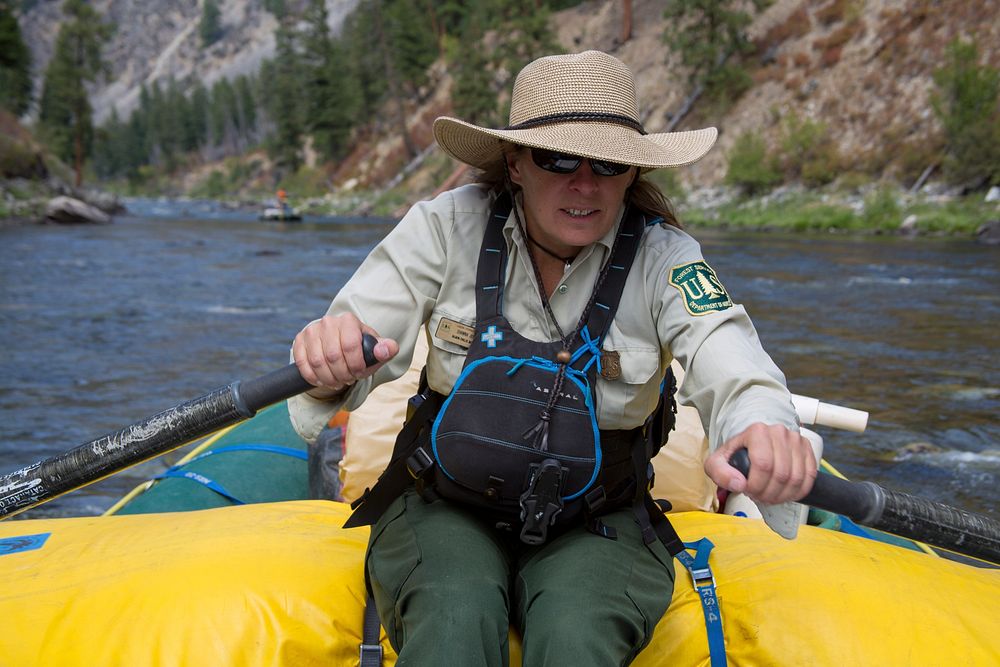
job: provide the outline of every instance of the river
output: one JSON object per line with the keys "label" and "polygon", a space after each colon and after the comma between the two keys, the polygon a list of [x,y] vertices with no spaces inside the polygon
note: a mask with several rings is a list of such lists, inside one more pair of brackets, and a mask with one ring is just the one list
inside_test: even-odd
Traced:
{"label": "river", "polygon": [[[282,224],[257,221],[251,214],[223,210],[209,202],[176,203],[136,200],[109,226],[16,226],[0,228],[0,474],[11,472],[233,381],[255,377],[287,363],[289,341],[304,324],[318,315],[374,244],[392,228],[387,220],[332,218]],[[965,240],[730,233],[694,229],[709,260],[735,300],[746,305],[766,348],[785,372],[792,392],[871,412],[869,429],[861,435],[819,427],[827,456],[844,474],[1000,518],[1000,361],[996,352],[1000,322],[1000,249]],[[130,489],[179,457],[177,453],[144,464],[19,515],[27,518],[99,514]]]}

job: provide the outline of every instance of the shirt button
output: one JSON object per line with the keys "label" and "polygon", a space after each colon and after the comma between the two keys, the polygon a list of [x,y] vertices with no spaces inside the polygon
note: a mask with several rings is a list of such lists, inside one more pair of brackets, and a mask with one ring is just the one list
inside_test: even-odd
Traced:
{"label": "shirt button", "polygon": [[565,284],[563,284],[559,286],[557,291],[561,294],[565,294],[568,290],[568,286]]}

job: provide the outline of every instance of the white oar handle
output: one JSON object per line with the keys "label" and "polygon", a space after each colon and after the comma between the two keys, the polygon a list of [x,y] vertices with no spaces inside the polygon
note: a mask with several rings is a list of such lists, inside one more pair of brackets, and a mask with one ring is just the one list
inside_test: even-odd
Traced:
{"label": "white oar handle", "polygon": [[792,394],[793,403],[802,424],[810,425],[815,424],[856,432],[863,432],[866,428],[869,416],[868,412],[822,402],[817,399],[796,394]]}

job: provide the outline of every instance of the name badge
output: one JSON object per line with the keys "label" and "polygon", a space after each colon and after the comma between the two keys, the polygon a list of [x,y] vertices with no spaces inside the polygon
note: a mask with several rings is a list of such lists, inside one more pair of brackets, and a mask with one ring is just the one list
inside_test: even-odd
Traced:
{"label": "name badge", "polygon": [[610,381],[619,379],[622,371],[619,352],[615,351],[602,350],[601,360],[601,376]]}
{"label": "name badge", "polygon": [[456,344],[466,349],[470,347],[473,341],[475,328],[447,318],[442,318],[439,322],[438,326],[434,335],[441,340]]}

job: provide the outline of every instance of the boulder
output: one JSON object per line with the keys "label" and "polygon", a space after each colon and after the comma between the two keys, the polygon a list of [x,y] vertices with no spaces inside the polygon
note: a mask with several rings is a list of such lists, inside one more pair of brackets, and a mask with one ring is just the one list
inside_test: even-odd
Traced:
{"label": "boulder", "polygon": [[990,245],[1000,245],[1000,220],[990,220],[979,227],[976,231],[976,238],[979,243]]}
{"label": "boulder", "polygon": [[897,231],[902,235],[907,236],[916,236],[919,232],[917,215],[911,214],[904,218]]}
{"label": "boulder", "polygon": [[99,209],[78,199],[65,196],[59,196],[50,200],[46,206],[45,217],[46,222],[65,224],[107,224],[111,222],[111,217]]}

